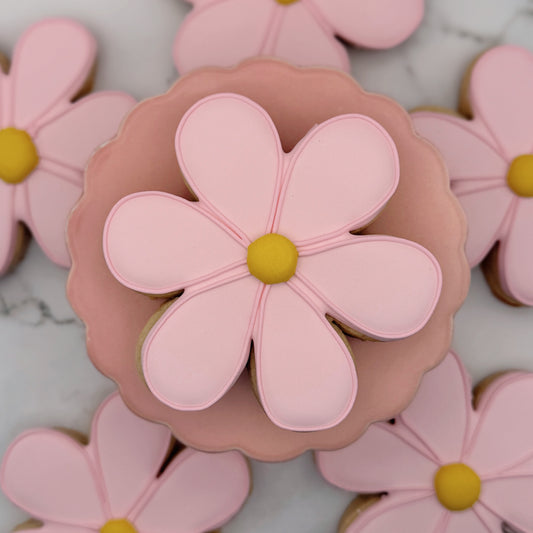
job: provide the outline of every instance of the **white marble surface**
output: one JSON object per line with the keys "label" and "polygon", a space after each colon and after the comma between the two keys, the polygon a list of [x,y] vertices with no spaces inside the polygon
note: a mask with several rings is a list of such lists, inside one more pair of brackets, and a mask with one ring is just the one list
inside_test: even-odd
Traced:
{"label": "white marble surface", "polygon": [[[92,415],[99,403],[115,387],[94,369],[85,354],[83,328],[68,305],[64,293],[66,273],[49,263],[33,244],[25,260],[14,274],[0,281],[0,355],[3,364],[0,373],[0,455],[19,432],[35,426],[64,426],[87,432]],[[427,0],[427,16],[417,34],[399,48],[387,52],[352,51],[353,74],[366,89],[391,95],[408,108],[428,104],[455,107],[460,79],[465,69],[478,53],[491,46],[501,43],[521,44],[533,51],[533,0]],[[171,57],[171,47],[176,30],[189,8],[179,0],[0,0],[0,51],[9,56],[18,37],[26,26],[44,16],[71,16],[85,22],[100,41],[99,68],[96,81],[98,89],[123,89],[142,99],[166,90],[176,77]],[[253,463],[254,491],[243,512],[223,530],[227,533],[261,533],[274,532],[311,533],[334,533],[338,519],[353,496],[328,486],[314,470],[311,454],[285,464]],[[512,309],[498,302],[490,293],[480,273],[476,270],[467,302],[457,317],[454,347],[462,356],[476,380],[495,371],[512,368],[533,369],[533,309]],[[0,531],[7,531],[27,517],[0,495]]]}

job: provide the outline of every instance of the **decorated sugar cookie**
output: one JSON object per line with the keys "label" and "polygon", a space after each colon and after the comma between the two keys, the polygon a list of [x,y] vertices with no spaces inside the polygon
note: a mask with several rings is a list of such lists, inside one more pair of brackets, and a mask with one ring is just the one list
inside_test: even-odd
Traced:
{"label": "decorated sugar cookie", "polygon": [[113,92],[99,92],[75,101],[80,94],[88,91],[96,53],[96,43],[91,34],[80,24],[67,19],[48,19],[31,26],[23,35],[16,46],[9,71],[0,69],[0,274],[4,273],[20,259],[23,254],[28,229],[48,257],[57,264],[67,268],[71,264],[65,241],[67,216],[81,194],[83,183],[83,172],[89,157],[95,149],[116,134],[119,124],[134,102],[127,94]]}
{"label": "decorated sugar cookie", "polygon": [[176,66],[182,74],[197,68],[207,66],[232,66],[246,58],[257,56],[274,56],[301,66],[328,66],[350,71],[349,58],[344,46],[339,39],[361,47],[377,49],[391,48],[408,38],[420,24],[424,11],[424,0],[189,0],[193,7],[180,29],[175,42],[174,55]]}
{"label": "decorated sugar cookie", "polygon": [[41,526],[37,530],[34,521],[16,530],[43,532],[82,533],[201,533],[214,530],[230,520],[242,506],[250,491],[250,474],[246,459],[238,452],[209,454],[185,448],[176,454],[169,430],[164,426],[145,421],[130,412],[115,393],[103,403],[94,418],[90,442],[86,446],[65,432],[40,429],[26,432],[16,439],[5,454],[0,473],[0,481],[3,492],[13,503],[31,515]]}
{"label": "decorated sugar cookie", "polygon": [[416,129],[440,149],[449,168],[452,188],[459,199],[468,219],[469,233],[466,248],[467,256],[472,267],[481,263],[487,279],[495,294],[506,302],[515,305],[533,305],[533,179],[533,103],[530,98],[533,91],[533,53],[517,46],[502,46],[491,49],[478,59],[468,77],[461,110],[465,116],[457,116],[450,113],[422,111],[413,114]]}
{"label": "decorated sugar cookie", "polygon": [[533,374],[514,372],[487,380],[476,390],[473,405],[470,379],[456,354],[450,353],[441,365],[426,375],[412,404],[392,421],[373,424],[359,440],[346,448],[335,452],[317,452],[316,459],[320,471],[329,482],[344,489],[361,493],[342,518],[339,531],[343,533],[388,533],[395,531],[418,533],[497,533],[512,531],[526,533],[533,531],[533,509],[530,502],[533,489],[533,430],[531,424],[531,406],[533,402]]}
{"label": "decorated sugar cookie", "polygon": [[155,397],[172,408],[187,411],[202,410],[216,403],[238,379],[249,361],[252,344],[252,374],[262,406],[271,420],[280,427],[297,431],[312,431],[330,428],[343,420],[352,408],[357,391],[357,378],[351,351],[339,328],[351,335],[383,341],[408,337],[421,329],[431,317],[441,291],[441,270],[435,258],[419,244],[389,236],[364,236],[350,234],[376,218],[396,189],[400,175],[397,150],[388,133],[371,118],[360,115],[341,115],[315,127],[289,155],[283,152],[277,131],[268,114],[254,102],[234,94],[219,94],[200,101],[183,117],[176,135],[176,156],[198,203],[160,192],[143,192],[124,197],[111,211],[103,234],[104,251],[108,267],[119,282],[136,291],[156,295],[181,294],[163,307],[149,323],[140,353],[143,376]]}
{"label": "decorated sugar cookie", "polygon": [[[422,375],[441,361],[450,345],[454,314],[467,295],[470,271],[464,253],[466,225],[458,203],[450,190],[446,169],[435,148],[415,134],[406,111],[390,99],[363,91],[353,79],[334,69],[296,68],[280,61],[261,58],[248,61],[233,69],[213,68],[199,70],[180,79],[168,92],[139,104],[128,116],[118,136],[95,154],[88,165],[84,194],[69,219],[68,241],[73,260],[67,295],[77,314],[87,326],[88,354],[98,370],[118,383],[128,405],[145,418],[166,423],[179,441],[196,449],[211,451],[241,450],[262,461],[284,461],[309,449],[340,449],[357,439],[372,421],[387,419],[399,412],[412,398]],[[131,289],[114,276],[105,259],[103,238],[106,221],[114,207],[128,195],[150,191],[189,200],[194,198],[176,156],[175,137],[185,115],[200,100],[218,93],[238,94],[254,101],[272,117],[277,133],[260,125],[269,123],[262,111],[248,126],[268,140],[267,150],[256,154],[261,162],[281,140],[281,159],[288,162],[305,145],[314,146],[312,129],[325,123],[337,129],[342,122],[329,123],[340,115],[363,115],[374,119],[361,125],[381,124],[395,143],[400,166],[399,184],[377,216],[354,239],[396,238],[413,242],[431,252],[442,271],[442,291],[430,319],[420,331],[403,339],[374,342],[351,336],[344,337],[355,357],[357,376],[357,399],[344,421],[328,429],[307,432],[283,429],[268,417],[259,397],[257,384],[258,366],[250,364],[219,400],[203,410],[178,410],[158,399],[147,385],[138,359],[139,341],[147,339],[147,325],[161,324],[161,304],[168,299],[173,305],[190,295],[192,286],[183,284],[184,293],[176,301],[175,294],[154,295]],[[270,377],[286,391],[283,375],[289,380],[304,378],[306,369],[327,368],[323,353],[302,362],[302,347],[307,348],[318,335],[337,343],[333,328],[321,316],[319,328],[295,331],[293,337],[284,334],[279,340],[287,356],[282,373]],[[316,198],[317,187],[323,204],[314,219],[322,227],[335,226],[338,206],[343,208],[347,189],[335,191],[334,186],[342,184],[339,168],[354,172],[353,161],[341,156],[321,173],[308,173],[310,199]],[[207,354],[204,381],[194,376],[199,393],[228,360],[219,356],[221,339],[229,340],[220,325],[226,323],[239,300],[230,291],[222,315],[209,314],[201,323],[205,330],[200,346],[212,346],[215,351]],[[169,255],[170,265],[175,265],[176,244],[191,236],[168,224],[153,234],[154,224],[145,225],[143,217],[126,231],[140,239],[144,232]],[[231,232],[227,240],[200,240],[207,276],[213,274],[213,263],[228,257],[224,242],[231,248],[238,233]],[[254,216],[262,205],[238,191],[219,165],[214,175],[223,177],[240,216]],[[244,165],[256,152],[250,142],[258,140],[246,137],[236,152],[226,150],[227,162]],[[308,406],[321,408],[313,418],[331,406],[338,389],[329,387],[314,395]],[[232,134],[236,143],[242,126],[241,119],[229,128],[221,146],[227,147]],[[206,131],[220,136],[220,127],[205,129],[198,138],[198,149],[207,154]],[[220,197],[204,194],[191,213],[204,214],[205,199],[220,204]],[[273,179],[259,164],[251,169],[246,179]],[[168,270],[169,291],[180,290],[181,281],[171,266]],[[258,279],[247,273],[247,249],[237,244],[235,249],[242,249],[242,268],[252,284]],[[349,355],[341,345],[339,359],[352,377]],[[181,269],[200,256],[179,253]],[[406,277],[391,268],[392,280],[401,280],[390,292],[399,290]],[[326,281],[345,274],[340,259]],[[148,264],[140,246],[131,251],[144,267]],[[361,193],[350,193],[352,207],[361,206]],[[365,284],[372,278],[362,274],[360,279],[353,276],[348,283]],[[218,226],[219,216],[213,231],[224,238],[226,225]],[[297,255],[296,276],[307,257]],[[350,143],[349,154],[359,154],[359,143]],[[283,292],[282,284],[270,285],[268,291]],[[193,187],[198,179],[196,168],[190,173]],[[296,237],[286,234],[287,239],[297,245]],[[311,308],[302,306],[307,318]],[[150,264],[161,269],[160,261]],[[350,239],[348,227],[343,238]],[[284,344],[292,338],[294,346]],[[297,384],[295,395],[303,389]],[[155,291],[149,283],[145,290]],[[331,153],[337,156],[337,144]],[[358,207],[354,217],[362,214]]]}

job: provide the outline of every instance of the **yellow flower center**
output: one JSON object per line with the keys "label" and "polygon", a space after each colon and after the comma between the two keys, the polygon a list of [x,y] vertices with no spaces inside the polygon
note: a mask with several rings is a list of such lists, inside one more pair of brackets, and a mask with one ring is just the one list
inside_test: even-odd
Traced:
{"label": "yellow flower center", "polygon": [[125,519],[117,519],[108,521],[100,530],[100,533],[137,533],[137,531],[133,525],[129,521]]}
{"label": "yellow flower center", "polygon": [[247,262],[250,273],[265,284],[275,284],[288,281],[295,273],[298,260],[298,252],[294,244],[287,238],[279,234],[271,233],[263,236],[251,243],[248,248]]}
{"label": "yellow flower center", "polygon": [[517,195],[523,197],[533,197],[533,155],[522,155],[513,160],[510,166],[507,177],[507,182],[510,189]]}
{"label": "yellow flower center", "polygon": [[282,5],[289,5],[295,3],[300,0],[274,0],[278,3]]}
{"label": "yellow flower center", "polygon": [[447,509],[451,511],[463,511],[473,506],[477,501],[480,495],[481,489],[481,481],[476,472],[466,465],[461,463],[453,463],[441,467],[437,472],[434,479],[434,485],[437,497],[441,504]]}
{"label": "yellow flower center", "polygon": [[17,184],[23,181],[32,172],[39,162],[39,157],[34,143],[29,134],[25,131],[12,128],[0,129],[0,179],[10,184]]}

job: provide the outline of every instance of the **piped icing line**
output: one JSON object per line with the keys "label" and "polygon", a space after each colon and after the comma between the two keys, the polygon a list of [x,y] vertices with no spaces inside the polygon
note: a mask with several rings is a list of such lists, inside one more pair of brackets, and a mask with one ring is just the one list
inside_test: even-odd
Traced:
{"label": "piped icing line", "polygon": [[473,268],[482,262],[489,280],[497,278],[497,289],[491,281],[492,289],[508,303],[533,305],[533,280],[530,275],[533,262],[533,243],[529,229],[533,221],[533,137],[530,125],[533,120],[533,106],[529,98],[533,85],[533,54],[523,48],[507,45],[494,48],[483,54],[475,63],[470,76],[467,94],[473,118],[469,119],[436,112],[423,111],[413,113],[413,121],[418,132],[429,140],[441,151],[450,171],[451,187],[462,205],[468,220],[469,232],[466,248],[467,257]]}
{"label": "piped icing line", "polygon": [[528,500],[533,484],[533,433],[527,421],[533,393],[533,374],[517,372],[505,374],[483,384],[475,409],[472,404],[471,382],[464,367],[456,355],[450,352],[442,364],[424,376],[419,391],[412,404],[392,422],[380,422],[371,426],[359,440],[342,450],[316,453],[317,466],[323,476],[331,483],[344,489],[364,494],[383,494],[378,501],[358,515],[349,512],[348,526],[341,530],[345,533],[379,533],[391,530],[393,526],[408,531],[415,527],[428,533],[501,532],[503,522],[523,532],[533,531],[533,515]]}
{"label": "piped icing line", "polygon": [[116,393],[103,402],[93,420],[90,442],[86,446],[61,431],[38,429],[25,432],[13,442],[5,454],[0,470],[0,484],[5,495],[16,505],[41,522],[43,531],[78,531],[100,533],[130,533],[161,530],[183,533],[200,533],[220,527],[232,518],[243,505],[251,489],[250,474],[247,462],[240,452],[209,454],[186,448],[170,456],[173,442],[170,432],[166,427],[143,420],[130,412]]}
{"label": "piped icing line", "polygon": [[[103,236],[104,255],[111,272],[122,284],[141,292],[165,294],[185,289],[185,293],[165,310],[143,340],[140,353],[144,378],[153,394],[166,405],[182,411],[205,409],[219,400],[243,372],[253,340],[260,397],[270,419],[280,427],[297,431],[323,430],[339,423],[352,408],[358,386],[350,350],[326,318],[330,313],[363,334],[385,340],[401,338],[419,331],[429,320],[440,294],[442,279],[439,264],[427,250],[416,244],[391,237],[349,235],[349,231],[365,225],[380,213],[398,185],[399,163],[395,145],[386,131],[372,119],[361,115],[338,116],[314,128],[290,154],[284,154],[273,121],[260,106],[236,94],[219,94],[203,99],[186,113],[176,133],[176,151],[181,170],[198,202],[191,202],[170,195],[142,192],[121,200],[109,213]],[[279,323],[265,334],[265,326],[281,319]],[[305,380],[298,369],[306,367]],[[307,252],[299,258],[298,247]],[[294,388],[285,386],[292,380]]]}
{"label": "piped icing line", "polygon": [[186,18],[177,35],[174,46],[174,58],[177,69],[183,74],[200,67],[209,66],[230,67],[249,57],[260,56],[271,56],[280,58],[300,66],[320,66],[334,67],[348,72],[350,68],[349,56],[341,41],[366,48],[381,49],[391,48],[408,38],[420,24],[424,11],[424,0],[405,0],[401,3],[389,0],[301,0],[256,0],[253,6],[245,0],[215,0],[210,2],[192,2],[193,10]]}
{"label": "piped icing line", "polygon": [[[4,206],[0,223],[0,274],[5,273],[14,261],[17,250],[17,227],[21,223],[27,226],[47,256],[59,265],[65,267],[71,266],[65,240],[66,221],[69,213],[82,192],[85,165],[94,150],[115,135],[123,118],[136,102],[129,96],[119,92],[100,92],[76,100],[89,79],[96,55],[96,40],[80,23],[66,19],[46,19],[28,28],[17,43],[9,73],[0,73],[0,192],[4,197],[1,202]],[[42,79],[42,72],[46,72],[46,80]],[[4,208],[10,202],[11,209]]]}

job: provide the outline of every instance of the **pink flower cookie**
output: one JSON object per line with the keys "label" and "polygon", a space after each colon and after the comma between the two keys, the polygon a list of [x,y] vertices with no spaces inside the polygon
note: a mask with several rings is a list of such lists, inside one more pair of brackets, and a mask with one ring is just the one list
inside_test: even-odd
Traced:
{"label": "pink flower cookie", "polygon": [[82,92],[87,93],[96,53],[96,43],[91,34],[82,26],[74,21],[62,19],[49,19],[31,26],[17,44],[9,72],[0,70],[0,274],[5,273],[23,254],[27,227],[50,259],[63,267],[71,266],[65,240],[66,218],[82,192],[84,168],[92,152],[115,134],[122,119],[135,103],[127,94],[112,92],[100,92],[73,102]]}
{"label": "pink flower cookie", "polygon": [[283,152],[278,133],[266,111],[248,99],[234,94],[220,94],[202,100],[184,115],[176,135],[177,159],[198,202],[159,192],[138,193],[124,198],[111,210],[104,232],[104,251],[110,271],[124,285],[142,293],[165,295],[186,291],[151,322],[140,353],[144,378],[156,398],[177,410],[202,410],[219,401],[247,366],[253,341],[253,366],[258,395],[269,418],[282,428],[299,431],[323,430],[340,423],[351,410],[357,391],[357,378],[348,343],[337,332],[328,317],[356,335],[383,340],[405,338],[419,331],[430,319],[441,292],[441,270],[435,258],[418,244],[393,237],[351,235],[350,231],[364,227],[379,214],[398,186],[399,166],[397,150],[388,133],[372,119],[361,115],[340,115],[314,128],[288,155]]}
{"label": "pink flower cookie", "polygon": [[[243,450],[248,455],[264,461],[283,461],[310,449],[338,449],[354,441],[372,421],[392,418],[409,403],[424,372],[438,364],[449,350],[454,314],[467,294],[470,271],[464,253],[466,226],[458,203],[450,190],[445,166],[434,148],[413,133],[412,123],[403,109],[390,99],[363,91],[347,74],[331,69],[301,69],[276,60],[254,59],[232,69],[205,68],[180,79],[167,93],[140,104],[129,114],[118,137],[95,154],[87,168],[85,193],[69,219],[69,245],[73,260],[68,286],[69,301],[88,328],[87,345],[90,358],[100,371],[118,383],[127,404],[143,417],[166,423],[180,442],[205,451]],[[104,255],[104,226],[114,206],[128,195],[150,191],[193,200],[176,157],[175,134],[186,113],[203,98],[220,93],[240,94],[261,106],[273,120],[285,153],[289,153],[317,125],[344,114],[366,115],[382,125],[393,140],[399,156],[400,174],[398,185],[378,217],[369,223],[357,238],[385,236],[413,241],[431,252],[442,270],[442,292],[430,320],[420,331],[404,339],[373,343],[352,336],[345,339],[356,356],[358,384],[357,399],[344,421],[329,429],[307,432],[283,429],[270,420],[258,399],[258,391],[246,369],[231,388],[209,408],[193,411],[176,410],[157,399],[147,386],[136,358],[140,338],[146,338],[146,325],[161,308],[163,299],[125,287],[110,271]],[[175,253],[172,245],[182,229],[167,226],[164,235],[155,234],[151,237],[162,240],[170,256]],[[335,194],[328,180],[338,179],[337,173],[323,174],[321,190],[325,201]],[[205,342],[211,341],[214,320],[205,320]],[[217,258],[217,247],[202,251],[211,262]],[[294,349],[307,344],[305,331],[297,337]],[[238,205],[243,216],[252,211],[245,202]],[[319,224],[336,223],[329,213]],[[255,167],[248,177],[252,180],[262,167]],[[342,194],[335,195],[336,205],[343,205]],[[183,264],[190,259],[182,254]],[[357,205],[358,194],[351,199]]]}
{"label": "pink flower cookie", "polygon": [[344,489],[365,494],[382,494],[373,498],[358,498],[346,512],[340,527],[341,533],[387,533],[394,531],[417,533],[499,533],[510,530],[531,533],[533,529],[533,508],[530,503],[533,490],[533,429],[531,425],[531,406],[533,402],[533,374],[515,372],[488,379],[477,389],[473,406],[470,380],[458,357],[451,352],[441,365],[427,374],[413,403],[393,421],[376,423],[356,442],[341,451],[316,453],[317,467],[329,482]]}
{"label": "pink flower cookie", "polygon": [[356,46],[377,49],[391,48],[408,38],[420,24],[424,13],[424,0],[189,0],[193,5],[193,11],[188,15],[178,33],[174,48],[174,57],[177,68],[182,74],[203,66],[231,66],[251,56],[274,56],[301,66],[328,66],[350,71],[348,53],[337,37]]}
{"label": "pink flower cookie", "polygon": [[533,90],[533,53],[515,46],[501,46],[488,51],[477,60],[469,77],[467,89],[463,97],[463,112],[469,119],[436,112],[416,112],[413,117],[417,130],[440,149],[450,169],[452,189],[459,199],[468,219],[469,233],[466,250],[472,268],[482,262],[486,277],[495,294],[508,303],[515,305],[533,305],[533,175],[533,104],[531,97]]}
{"label": "pink flower cookie", "polygon": [[[247,498],[251,487],[248,464],[240,452],[209,454],[186,448],[175,455],[170,432],[166,427],[143,420],[130,412],[117,394],[113,394],[102,405],[94,418],[90,443],[86,446],[63,432],[52,430],[33,430],[22,434],[6,452],[0,472],[0,483],[5,494],[13,503],[29,513],[43,525],[36,531],[46,533],[202,533],[222,526],[237,513]],[[16,530],[35,531],[33,523],[29,523]]]}

